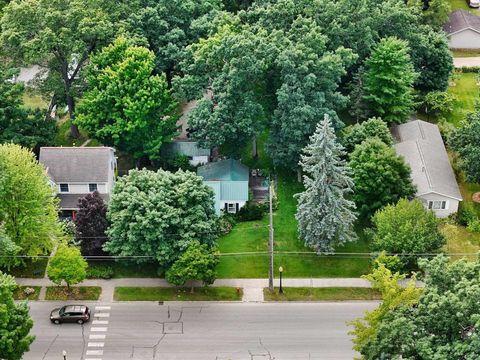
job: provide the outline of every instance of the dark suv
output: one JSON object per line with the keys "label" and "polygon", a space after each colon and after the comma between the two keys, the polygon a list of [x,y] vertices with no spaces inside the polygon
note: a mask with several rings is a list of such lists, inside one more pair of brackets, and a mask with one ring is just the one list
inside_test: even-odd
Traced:
{"label": "dark suv", "polygon": [[59,324],[65,322],[75,322],[81,324],[89,321],[90,317],[90,311],[88,307],[83,305],[68,305],[61,308],[54,309],[51,313],[50,317],[51,323]]}

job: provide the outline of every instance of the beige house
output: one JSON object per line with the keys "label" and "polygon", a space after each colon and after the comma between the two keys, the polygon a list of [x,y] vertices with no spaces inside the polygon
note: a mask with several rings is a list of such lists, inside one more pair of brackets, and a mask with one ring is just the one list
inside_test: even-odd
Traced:
{"label": "beige house", "polygon": [[403,157],[410,167],[412,180],[417,188],[416,197],[422,201],[426,208],[433,210],[437,216],[441,218],[446,217],[453,213],[457,212],[459,204],[462,198],[453,170],[450,164],[447,152],[437,125],[419,120],[415,120],[404,124],[393,126],[392,132],[396,140],[394,147],[397,153]]}

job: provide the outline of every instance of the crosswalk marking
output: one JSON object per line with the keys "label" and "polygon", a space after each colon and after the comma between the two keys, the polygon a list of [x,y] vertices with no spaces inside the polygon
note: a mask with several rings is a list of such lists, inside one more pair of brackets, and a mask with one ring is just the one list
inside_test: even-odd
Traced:
{"label": "crosswalk marking", "polygon": [[94,317],[99,317],[103,318],[110,317],[110,314],[108,313],[96,313],[95,312]]}
{"label": "crosswalk marking", "polygon": [[90,334],[89,337],[89,339],[93,340],[96,339],[105,339],[106,337],[106,335],[104,334]]}
{"label": "crosswalk marking", "polygon": [[112,308],[109,306],[97,306],[96,305],[95,310],[109,310]]}
{"label": "crosswalk marking", "polygon": [[93,320],[92,323],[94,325],[106,325],[110,322],[107,320]]}
{"label": "crosswalk marking", "polygon": [[85,358],[85,360],[103,360],[100,358]]}
{"label": "crosswalk marking", "polygon": [[93,332],[106,332],[107,330],[107,328],[105,327],[92,327],[91,330]]}
{"label": "crosswalk marking", "polygon": [[99,356],[103,355],[103,350],[87,350],[86,353],[87,357],[89,355],[101,355]]}
{"label": "crosswalk marking", "polygon": [[102,342],[89,342],[87,346],[90,347],[104,347],[104,343]]}

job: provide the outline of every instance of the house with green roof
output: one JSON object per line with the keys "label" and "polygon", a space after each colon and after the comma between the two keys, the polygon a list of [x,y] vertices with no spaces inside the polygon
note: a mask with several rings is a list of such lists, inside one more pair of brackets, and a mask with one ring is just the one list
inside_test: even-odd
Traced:
{"label": "house with green roof", "polygon": [[249,194],[249,168],[237,160],[231,159],[227,159],[200,166],[197,170],[197,174],[203,178],[204,183],[212,188],[215,194],[215,209],[218,216],[222,210],[229,213],[236,213],[245,205],[248,200]]}
{"label": "house with green roof", "polygon": [[178,155],[183,155],[188,157],[189,161],[192,166],[196,166],[201,164],[205,164],[209,162],[211,153],[210,149],[205,149],[198,146],[198,142],[194,141],[182,140],[178,139],[168,143],[164,144],[161,149],[161,153],[163,157],[174,157]]}

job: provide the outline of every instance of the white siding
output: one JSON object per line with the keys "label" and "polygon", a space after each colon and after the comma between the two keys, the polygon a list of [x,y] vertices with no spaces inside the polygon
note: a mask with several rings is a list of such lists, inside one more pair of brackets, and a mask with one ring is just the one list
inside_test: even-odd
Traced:
{"label": "white siding", "polygon": [[195,156],[188,162],[193,166],[195,166],[205,164],[209,162],[209,156]]}
{"label": "white siding", "polygon": [[447,217],[451,214],[457,212],[459,204],[459,201],[455,199],[434,193],[430,193],[419,196],[419,200],[421,200],[428,209],[428,201],[446,201],[446,209],[432,209],[438,218],[443,218]]}
{"label": "white siding", "polygon": [[[57,190],[59,193],[70,194],[82,194],[89,193],[89,183],[77,183],[75,184],[69,183],[69,192],[60,192],[60,184],[57,184]],[[97,183],[97,191],[102,194],[106,194],[107,192],[107,184],[103,183]]]}
{"label": "white siding", "polygon": [[449,48],[456,49],[480,49],[480,34],[470,29],[466,29],[464,30],[449,36]]}

